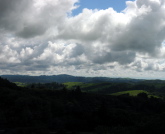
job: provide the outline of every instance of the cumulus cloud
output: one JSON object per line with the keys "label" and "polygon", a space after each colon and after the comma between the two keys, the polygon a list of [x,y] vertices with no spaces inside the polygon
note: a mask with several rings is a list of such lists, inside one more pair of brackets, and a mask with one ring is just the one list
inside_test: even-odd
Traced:
{"label": "cumulus cloud", "polygon": [[129,49],[138,52],[143,53],[147,53],[154,56],[158,54],[158,51],[161,46],[161,44],[163,41],[165,37],[164,33],[165,27],[164,21],[165,13],[164,15],[165,10],[163,5],[162,5],[160,1],[159,2],[155,1],[146,0],[146,1],[137,0],[136,3],[134,2],[134,4],[136,4],[134,9],[132,10],[129,9],[129,5],[133,3],[133,2],[128,3],[128,9],[125,10],[125,13],[128,14],[131,12],[131,14],[135,14],[135,17],[132,17],[132,18],[129,24],[125,28],[125,32],[119,35],[117,38],[121,39],[116,41],[113,45],[113,49],[116,50],[127,50]]}
{"label": "cumulus cloud", "polygon": [[[28,73],[37,74],[53,74],[69,72],[81,75],[81,71],[83,75],[98,75],[107,74],[115,76],[124,76],[132,71],[132,73],[139,72],[157,71],[162,72],[165,68],[163,59],[165,47],[164,43],[165,37],[165,0],[143,0],[127,1],[126,3],[127,7],[121,12],[116,12],[113,8],[103,9],[102,10],[94,9],[94,10],[85,8],[79,15],[72,16],[72,11],[77,8],[76,4],[78,0],[21,0],[0,0],[0,67],[1,71],[8,73],[17,72],[21,74]],[[112,73],[107,73],[109,71]]]}
{"label": "cumulus cloud", "polygon": [[58,24],[60,24],[67,15],[70,12],[75,8],[73,4],[77,1],[75,0],[67,0],[69,1],[61,0],[46,0],[48,1],[40,0],[11,0],[13,1],[7,0],[0,0],[0,28],[5,30],[9,30],[11,31],[15,34],[23,38],[32,38],[38,35],[41,35],[45,33],[48,29],[52,27],[56,28]]}

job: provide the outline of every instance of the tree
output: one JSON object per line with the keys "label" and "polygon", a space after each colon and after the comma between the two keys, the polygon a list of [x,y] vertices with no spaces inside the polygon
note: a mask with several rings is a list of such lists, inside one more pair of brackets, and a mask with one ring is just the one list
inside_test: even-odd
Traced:
{"label": "tree", "polygon": [[140,98],[144,99],[148,99],[148,95],[147,94],[143,92],[144,93],[139,93],[137,96]]}

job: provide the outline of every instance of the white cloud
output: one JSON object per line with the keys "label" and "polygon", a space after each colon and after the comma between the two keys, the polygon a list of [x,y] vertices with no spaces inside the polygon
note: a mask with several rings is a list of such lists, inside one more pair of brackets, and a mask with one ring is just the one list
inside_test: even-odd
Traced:
{"label": "white cloud", "polygon": [[149,76],[146,72],[163,72],[165,67],[164,56],[165,48],[163,44],[165,39],[165,0],[144,0],[128,1],[126,2],[127,6],[120,14],[111,8],[99,10],[93,10],[85,8],[81,13],[75,16],[72,16],[72,11],[77,7],[75,4],[78,0],[27,0],[29,1],[23,0],[0,0],[0,67],[1,71],[8,73],[33,74],[49,74],[68,73],[78,75],[94,75],[119,76],[127,77],[125,75],[136,77]]}

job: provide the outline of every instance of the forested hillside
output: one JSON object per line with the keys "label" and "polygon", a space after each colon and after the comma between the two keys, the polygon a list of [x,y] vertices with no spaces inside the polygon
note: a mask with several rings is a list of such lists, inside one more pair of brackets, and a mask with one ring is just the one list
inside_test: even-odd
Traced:
{"label": "forested hillside", "polygon": [[72,133],[73,134],[82,134],[82,132],[89,132],[92,134],[124,134],[155,133],[164,134],[165,126],[165,101],[162,96],[162,98],[148,97],[146,93],[140,93],[135,96],[130,96],[129,94],[119,95],[117,96],[86,92],[82,92],[81,86],[77,86],[72,89],[67,89],[67,87],[56,83],[58,85],[56,91],[55,87],[52,89],[49,88],[50,84],[47,84],[48,88],[45,87],[43,88],[39,86],[19,87],[12,83],[7,80],[0,78],[0,134],[49,134],[53,133],[62,134]]}
{"label": "forested hillside", "polygon": [[138,79],[121,78],[116,78],[100,77],[88,77],[74,76],[63,74],[59,75],[54,75],[48,76],[44,75],[40,76],[36,76],[20,75],[3,75],[0,77],[5,78],[9,80],[12,82],[16,82],[29,83],[45,83],[56,82],[60,83],[71,82],[79,82],[92,83],[109,82],[118,83],[125,82],[129,83],[130,82],[136,82],[143,81]]}

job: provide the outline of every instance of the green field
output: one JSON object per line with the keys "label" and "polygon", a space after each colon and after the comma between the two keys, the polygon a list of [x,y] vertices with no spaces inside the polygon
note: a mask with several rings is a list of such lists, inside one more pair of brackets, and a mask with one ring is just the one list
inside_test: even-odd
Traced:
{"label": "green field", "polygon": [[76,86],[80,86],[81,90],[85,92],[85,91],[90,92],[96,92],[100,91],[105,88],[107,88],[111,86],[111,83],[90,83],[76,82],[66,82],[68,83],[63,83],[66,87],[66,88],[70,90],[70,89],[74,89]]}
{"label": "green field", "polygon": [[161,98],[159,96],[155,95],[152,94],[144,90],[129,90],[131,91],[126,91],[118,92],[110,94],[111,95],[119,96],[120,95],[129,94],[131,96],[136,96],[140,93],[145,93],[149,96],[147,97],[152,97],[150,96],[157,98]]}
{"label": "green field", "polygon": [[77,86],[78,86],[82,87],[83,83],[81,82],[66,82],[68,83],[63,83],[66,87],[68,89],[72,89]]}
{"label": "green field", "polygon": [[95,86],[98,85],[94,83],[90,83],[76,82],[68,82],[66,83],[62,83],[69,89],[71,89],[77,86],[80,86],[82,89]]}
{"label": "green field", "polygon": [[27,85],[27,84],[19,82],[14,82],[17,86],[22,87],[26,87]]}
{"label": "green field", "polygon": [[124,84],[112,83],[108,82],[94,83],[90,83],[74,82],[66,82],[68,83],[63,83],[66,87],[66,88],[70,90],[75,88],[76,86],[80,86],[81,90],[84,92],[99,93],[104,94],[108,94],[125,90],[127,89],[125,88],[130,89],[129,87],[133,85],[129,84],[128,85]]}
{"label": "green field", "polygon": [[145,93],[150,94],[146,91],[142,90],[131,90],[129,91],[125,91],[113,93],[110,95],[115,95],[116,96],[125,94],[129,94],[131,96],[136,96],[140,93]]}

